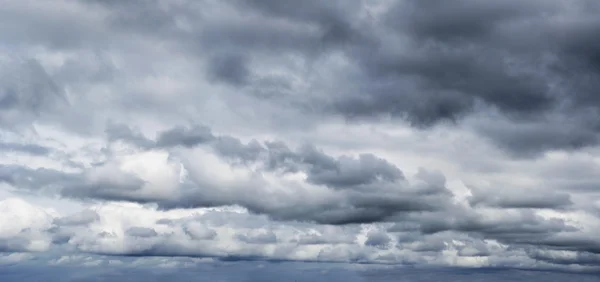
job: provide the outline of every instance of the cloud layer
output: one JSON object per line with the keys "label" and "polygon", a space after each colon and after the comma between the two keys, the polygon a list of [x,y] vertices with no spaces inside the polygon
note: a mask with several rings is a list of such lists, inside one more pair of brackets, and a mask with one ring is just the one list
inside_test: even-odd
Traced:
{"label": "cloud layer", "polygon": [[597,82],[600,76],[599,4],[586,0],[512,1],[438,0],[324,1],[214,0],[192,1],[120,1],[62,0],[35,5],[30,1],[5,1],[0,11],[0,138],[0,252],[63,256],[166,257],[210,258],[219,261],[272,261],[335,262],[395,265],[484,267],[600,271],[600,176]]}

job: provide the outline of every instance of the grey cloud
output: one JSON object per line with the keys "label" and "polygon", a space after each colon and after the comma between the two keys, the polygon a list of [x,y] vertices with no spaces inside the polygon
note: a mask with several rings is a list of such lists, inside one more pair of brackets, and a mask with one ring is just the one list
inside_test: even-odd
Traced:
{"label": "grey cloud", "polygon": [[[339,188],[365,185],[377,182],[393,182],[405,179],[402,171],[386,160],[371,154],[362,154],[355,158],[347,156],[343,156],[336,159],[311,145],[304,145],[295,152],[284,143],[276,141],[269,141],[262,144],[254,140],[247,144],[243,144],[239,139],[229,136],[214,136],[209,127],[195,126],[191,128],[178,127],[167,130],[158,134],[155,147],[174,147],[178,146],[189,147],[204,145],[209,145],[221,155],[232,160],[238,160],[243,163],[263,161],[267,169],[276,171],[280,170],[288,172],[294,172],[302,169],[309,173],[308,181],[315,184],[321,184]],[[108,132],[109,140],[121,139],[142,147],[147,147],[153,142],[135,133],[124,125],[111,125]]]}
{"label": "grey cloud", "polygon": [[579,252],[584,252],[596,254],[600,254],[600,244],[588,236],[583,236],[579,234],[570,234],[560,234],[553,236],[542,238],[538,241],[529,240],[525,243],[535,243],[547,246],[559,250],[565,250]]}
{"label": "grey cloud", "polygon": [[[85,178],[81,178],[81,182],[67,186],[63,186],[61,192],[65,196],[84,199],[87,198],[94,198],[108,200],[135,200],[139,197],[129,195],[142,188],[144,181],[132,175],[123,174],[121,175],[122,179],[117,182],[107,180],[91,181]],[[140,201],[144,201],[141,198]]]}
{"label": "grey cloud", "polygon": [[[102,31],[82,24],[100,39],[95,41],[70,28],[78,41],[100,44],[110,30],[116,39],[126,31],[137,39],[165,43],[165,48],[198,58],[205,66],[205,74],[213,79],[239,87],[240,95],[259,95],[247,101],[272,103],[292,111],[311,112],[317,119],[329,115],[341,115],[349,119],[370,119],[388,116],[410,120],[415,126],[429,126],[445,121],[460,122],[474,112],[497,111],[510,124],[532,123],[537,136],[509,130],[478,130],[480,134],[510,151],[536,153],[554,149],[577,148],[597,144],[598,125],[585,121],[585,116],[597,117],[598,99],[593,95],[598,75],[596,41],[598,26],[594,12],[599,10],[596,4],[583,0],[573,1],[567,10],[561,1],[508,1],[485,3],[469,0],[423,3],[414,0],[390,1],[384,12],[373,13],[367,8],[376,4],[360,1],[307,1],[300,5],[292,1],[252,1],[233,0],[216,3],[182,1],[165,5],[160,1],[125,1],[121,3],[100,1],[78,1],[78,7],[101,7],[107,14]],[[280,95],[266,95],[259,89],[273,76],[260,73],[259,68],[283,67],[292,74],[276,76],[289,86],[293,77],[314,85],[310,91],[293,87],[289,90],[279,89]],[[337,81],[324,81],[311,77],[312,68],[330,55],[341,55],[348,63],[347,72],[326,77]],[[578,117],[566,130],[553,129],[552,120],[544,117]],[[294,60],[304,62],[304,68],[287,68]],[[325,69],[326,74],[337,70]],[[330,89],[323,85],[336,85]],[[538,138],[542,135],[554,138]]]}
{"label": "grey cloud", "polygon": [[191,223],[184,227],[184,231],[195,240],[209,240],[214,239],[217,235],[217,233],[213,230],[201,224],[197,224]]}
{"label": "grey cloud", "polygon": [[[344,188],[352,190],[338,190],[335,202],[324,202],[309,195],[298,194],[292,199],[287,196],[275,194],[269,199],[264,199],[259,182],[252,184],[256,190],[252,193],[245,192],[239,195],[218,194],[219,187],[214,187],[210,191],[191,188],[177,203],[166,202],[167,206],[179,206],[183,207],[225,205],[235,204],[243,206],[256,213],[267,214],[277,220],[306,220],[329,224],[369,223],[387,219],[398,213],[405,213],[443,209],[448,203],[448,195],[442,192],[434,195],[419,195],[418,190],[413,191],[404,184],[389,184],[378,187],[378,184],[372,185],[370,190],[365,187],[365,191],[355,191],[353,187]],[[397,193],[404,193],[396,196],[392,190],[395,186]],[[203,187],[202,182],[196,182],[197,187]],[[401,187],[407,187],[404,191]]]}
{"label": "grey cloud", "polygon": [[74,235],[73,232],[65,228],[63,228],[59,225],[57,225],[47,230],[50,234],[52,243],[57,246],[62,245],[68,244],[73,235]]}
{"label": "grey cloud", "polygon": [[135,237],[148,238],[157,236],[158,234],[154,229],[145,227],[130,227],[125,231],[127,235]]}
{"label": "grey cloud", "polygon": [[444,241],[440,240],[429,240],[431,241],[427,241],[419,242],[409,247],[412,250],[418,252],[436,252],[434,253],[440,252],[447,249],[447,246]]}
{"label": "grey cloud", "polygon": [[58,110],[61,106],[65,106],[67,102],[62,91],[39,63],[34,60],[22,60],[11,58],[7,60],[5,59],[0,62],[0,122],[4,128],[11,129],[18,129],[18,126],[28,126],[35,120],[44,116],[50,112]]}
{"label": "grey cloud", "polygon": [[123,30],[147,33],[163,33],[176,31],[175,24],[175,17],[172,13],[178,13],[184,10],[180,5],[175,5],[161,6],[159,1],[139,1],[135,0],[123,1],[108,1],[86,0],[79,1],[86,4],[91,4],[96,8],[100,7],[109,11],[109,15],[105,20],[109,27],[116,30]]}
{"label": "grey cloud", "polygon": [[247,243],[254,244],[273,244],[278,242],[276,234],[271,231],[252,230],[246,234],[237,234],[236,237],[240,240]]}
{"label": "grey cloud", "polygon": [[211,141],[214,137],[209,128],[202,126],[196,126],[192,128],[185,128],[181,127],[173,128],[167,131],[161,132],[156,141],[156,145],[160,147],[170,147],[177,146],[192,147]]}
{"label": "grey cloud", "polygon": [[569,193],[574,197],[578,196],[581,192],[581,196],[586,195],[590,196],[596,192],[600,186],[599,180],[597,176],[600,168],[593,160],[589,159],[577,160],[557,162],[540,169],[539,173],[539,177],[543,179],[546,186],[551,187],[563,193]]}
{"label": "grey cloud", "polygon": [[[467,232],[474,232],[483,234],[499,240],[508,240],[509,242],[513,239],[519,240],[523,237],[530,238],[543,236],[562,231],[573,231],[576,229],[568,225],[563,221],[558,219],[548,220],[526,214],[522,218],[510,220],[501,220],[497,222],[491,221],[470,221],[458,223],[457,225],[450,228],[451,229]],[[434,231],[434,229],[424,229],[429,232]],[[428,228],[431,226],[427,226],[424,228]]]}
{"label": "grey cloud", "polygon": [[217,55],[209,60],[207,71],[209,78],[219,81],[222,81],[237,86],[241,86],[247,83],[250,75],[247,65],[248,63],[247,58],[237,55],[221,54],[223,55]]}
{"label": "grey cloud", "polygon": [[503,208],[511,208],[540,209],[556,209],[567,208],[574,203],[570,200],[570,195],[566,193],[556,192],[539,189],[519,189],[514,191],[501,192],[503,191],[493,191],[478,189],[471,189],[473,196],[470,197],[469,202],[470,204],[475,206],[480,205]]}
{"label": "grey cloud", "polygon": [[132,142],[138,146],[144,148],[151,148],[154,144],[144,136],[140,133],[133,129],[123,124],[110,122],[106,125],[105,133],[107,134],[109,141],[127,140],[130,142]]}
{"label": "grey cloud", "polygon": [[40,155],[42,156],[50,154],[52,150],[51,148],[46,147],[34,144],[30,144],[10,143],[0,143],[0,150],[8,151],[12,151],[23,152],[33,155]]}
{"label": "grey cloud", "polygon": [[576,115],[562,116],[542,116],[526,121],[515,122],[501,117],[495,117],[494,121],[483,118],[473,126],[474,130],[478,132],[496,144],[502,149],[510,153],[512,157],[521,158],[529,158],[538,156],[542,152],[560,149],[564,150],[573,151],[581,148],[590,147],[597,144],[598,138],[596,130],[598,125],[595,119],[596,113],[588,111],[581,111]]}
{"label": "grey cloud", "polygon": [[[337,191],[338,203],[306,201],[302,203],[283,194],[279,195],[280,199],[265,200],[259,186],[266,185],[260,178],[256,178],[249,185],[257,190],[253,193],[248,193],[243,187],[237,187],[244,195],[218,192],[223,188],[210,186],[206,179],[192,177],[190,182],[182,189],[183,195],[173,202],[165,201],[161,203],[166,207],[214,206],[236,204],[248,208],[254,212],[268,214],[274,218],[284,220],[309,220],[324,223],[342,224],[375,222],[389,218],[397,213],[442,210],[448,205],[452,194],[445,186],[445,180],[443,176],[421,172],[420,177],[424,183],[411,185],[406,180],[401,170],[387,161],[371,154],[363,154],[356,157],[345,156],[337,157],[330,156],[310,145],[306,145],[295,150],[291,149],[284,143],[276,141],[260,143],[256,141],[245,144],[231,136],[214,136],[207,127],[182,128],[178,127],[158,133],[155,147],[162,148],[166,146],[177,147],[207,146],[235,164],[239,162],[243,164],[253,163],[268,171],[286,173],[302,171],[307,174],[306,182]],[[108,132],[110,141],[116,133],[120,139],[135,144],[149,144],[154,142],[134,134],[129,130],[120,129],[119,133],[115,131]],[[278,201],[284,201],[295,207],[282,206]],[[120,134],[121,130],[128,134]],[[295,197],[311,197],[309,195]]]}
{"label": "grey cloud", "polygon": [[[342,226],[320,225],[298,222],[270,222],[265,216],[234,212],[206,211],[202,214],[182,213],[182,217],[141,226],[134,219],[148,223],[148,219],[157,215],[140,213],[139,207],[131,207],[137,214],[115,219],[119,213],[127,213],[127,205],[113,204],[105,208],[99,207],[93,217],[90,211],[55,218],[51,229],[24,229],[19,237],[22,241],[9,239],[4,245],[12,250],[24,250],[36,239],[50,238],[54,249],[72,248],[80,252],[141,257],[152,256],[168,256],[213,257],[225,260],[295,260],[294,255],[316,248],[320,249],[306,259],[310,261],[351,261],[371,263],[384,258],[376,255],[380,252],[400,252],[402,257],[388,257],[389,262],[406,262],[441,258],[443,250],[454,249],[461,256],[486,256],[491,257],[502,255],[506,250],[495,249],[482,240],[497,240],[515,251],[528,251],[518,255],[519,260],[538,259],[535,253],[527,250],[534,249],[541,251],[568,250],[583,257],[590,257],[584,253],[593,253],[594,240],[587,240],[579,235],[556,235],[557,232],[568,231],[565,225],[523,213],[519,216],[505,215],[500,219],[490,219],[480,216],[485,228],[456,224],[434,234],[412,234],[410,229],[403,240],[398,240],[397,248],[392,248],[394,241],[392,235],[379,228],[367,233],[364,247],[357,243],[361,226]],[[422,215],[411,219],[407,217],[401,222],[411,222],[419,227],[434,219]],[[588,260],[581,258],[581,265],[596,266]],[[112,240],[123,240],[124,245],[114,245]],[[558,259],[553,265],[562,265]],[[502,266],[506,262],[496,262]],[[287,240],[294,237],[300,240]],[[461,218],[474,216],[462,215]],[[115,225],[112,221],[121,222]],[[433,217],[441,218],[438,214]],[[410,255],[418,253],[416,257]]]}
{"label": "grey cloud", "polygon": [[[561,26],[553,16],[560,16],[563,10],[558,1],[532,1],[525,3],[514,1],[506,1],[495,3],[477,3],[473,1],[456,1],[452,3],[423,3],[416,1],[399,1],[387,14],[389,28],[408,39],[404,53],[406,57],[392,53],[374,52],[372,56],[358,56],[369,73],[373,73],[365,83],[375,86],[377,82],[389,84],[383,88],[375,88],[366,104],[350,100],[342,101],[341,112],[346,115],[375,115],[382,112],[408,118],[418,124],[428,124],[447,119],[455,121],[468,113],[487,105],[498,110],[506,116],[509,124],[514,124],[518,127],[521,122],[536,121],[537,125],[530,132],[548,132],[553,138],[541,138],[533,133],[518,132],[498,134],[484,130],[480,133],[501,146],[517,153],[576,148],[597,144],[597,126],[582,120],[571,124],[563,132],[544,116],[574,117],[580,116],[590,109],[591,114],[597,112],[597,104],[590,99],[589,83],[579,82],[571,73],[592,77],[598,76],[597,71],[574,62],[581,60],[590,62],[587,58],[595,52],[589,49],[576,55],[569,51],[571,44],[591,46],[585,44],[591,36],[589,14],[580,10],[572,17],[581,19],[585,28],[577,24]],[[561,40],[564,28],[576,34],[586,34],[567,40]],[[550,62],[542,56],[544,51],[556,59]],[[572,4],[578,9],[582,7],[585,1],[578,1]],[[420,96],[413,98],[410,91],[418,92]],[[417,77],[416,86],[411,77]]]}
{"label": "grey cloud", "polygon": [[[398,115],[405,113],[412,115],[416,122],[434,121],[439,118],[428,116],[438,114],[440,118],[451,118],[458,112],[467,110],[475,101],[472,97],[480,97],[485,101],[504,110],[527,111],[538,108],[543,109],[551,102],[541,82],[530,77],[519,78],[502,71],[504,67],[489,57],[483,61],[458,49],[446,53],[434,47],[421,48],[420,56],[417,50],[411,50],[412,54],[408,57],[404,58],[380,52],[360,53],[369,50],[374,41],[378,43],[375,48],[383,49],[385,42],[380,38],[353,40],[349,47],[349,58],[363,65],[368,72],[382,76],[382,81],[390,75],[401,80],[405,77],[416,76],[424,79],[429,86],[421,90],[431,93],[420,98],[401,91],[402,84],[393,85],[396,89],[386,89],[390,96],[379,95],[375,92],[367,99],[372,99],[373,107],[382,107],[364,111],[368,116],[380,110],[387,112],[399,110]],[[421,32],[432,35],[451,34],[453,30],[460,34],[486,33],[486,29],[469,31],[464,30],[470,26],[484,26],[486,25],[469,24],[468,20],[475,21],[491,18],[486,14],[498,15],[499,19],[510,17],[514,14],[519,15],[525,5],[535,12],[537,6],[512,2],[504,4],[479,4],[470,17],[462,14],[460,5],[470,5],[469,1],[463,1],[458,5],[451,5],[450,9],[439,8],[435,5],[417,3],[410,1],[398,1],[396,7],[387,13],[391,18],[408,20],[408,24],[390,24],[391,29],[404,26],[414,26],[402,32],[406,35],[419,37]],[[352,30],[350,22],[356,21],[355,14],[342,15],[341,8],[337,6],[324,7],[319,4],[305,5],[298,11],[291,5],[268,5],[263,2],[254,2],[253,5],[270,14],[283,17],[293,22],[312,22],[318,25],[323,22],[335,22],[347,30]],[[428,23],[434,23],[441,28],[448,28],[450,32],[435,31],[435,26],[427,27],[426,15],[431,17],[433,8],[443,12]],[[409,11],[408,6],[414,6],[423,16],[416,12],[413,17],[400,17],[397,13]],[[347,112],[354,108],[340,105],[339,110],[351,116],[360,113],[359,108],[355,113]],[[366,83],[377,83],[378,78],[372,75]],[[439,100],[436,96],[452,95],[446,100]],[[351,103],[353,97],[343,96],[351,99],[340,103]],[[367,91],[373,92],[376,88],[367,87]],[[458,24],[448,24],[443,21],[456,22]],[[408,106],[402,106],[403,102],[409,102]],[[461,47],[460,44],[448,47]],[[326,15],[337,15],[330,18]],[[513,92],[524,94],[509,94]],[[356,107],[360,107],[357,100]]]}
{"label": "grey cloud", "polygon": [[5,239],[0,239],[0,252],[19,252],[28,251],[28,245],[32,243],[31,242],[28,238],[20,237],[15,237],[11,238]]}
{"label": "grey cloud", "polygon": [[490,256],[492,252],[489,250],[488,246],[484,244],[480,241],[477,241],[472,244],[468,245],[466,245],[460,249],[458,254],[461,256],[471,257],[478,256]]}
{"label": "grey cloud", "polygon": [[[511,74],[499,55],[485,56],[478,57],[478,53],[494,53],[493,49],[479,50],[472,50],[460,48],[444,51],[434,47],[424,46],[418,51],[409,52],[407,56],[382,55],[367,62],[366,70],[372,73],[369,78],[382,80],[386,86],[369,90],[372,94],[366,98],[358,96],[339,101],[336,109],[345,115],[353,117],[370,116],[388,113],[401,118],[406,116],[414,125],[430,125],[442,120],[455,121],[475,109],[479,103],[491,105],[508,114],[520,116],[543,111],[551,108],[553,101],[545,82],[534,74],[527,73]],[[406,80],[414,76],[416,81]]]}
{"label": "grey cloud", "polygon": [[[202,46],[207,56],[209,75],[234,85],[248,87],[248,69],[245,60],[250,57],[284,58],[287,53],[299,54],[310,60],[316,56],[339,52],[362,72],[360,78],[339,83],[338,93],[318,99],[298,92],[285,99],[298,99],[306,105],[296,108],[314,108],[317,112],[340,114],[349,118],[369,118],[388,115],[407,119],[418,126],[435,124],[444,120],[459,121],[472,112],[484,109],[496,109],[513,123],[533,120],[544,115],[567,117],[586,109],[598,110],[592,94],[594,88],[593,77],[599,76],[594,66],[596,51],[592,40],[596,24],[591,18],[589,3],[578,1],[573,3],[575,14],[566,14],[559,1],[544,1],[488,3],[464,0],[452,4],[422,3],[415,1],[395,1],[379,20],[360,16],[366,3],[328,2],[309,1],[299,6],[295,3],[266,1],[230,1],[222,4],[230,8],[232,21],[225,24],[214,18],[205,17],[197,21],[200,43],[190,41],[184,31],[178,38],[181,45]],[[592,145],[597,143],[597,127],[579,123],[572,125],[582,133],[574,136],[556,130],[552,138],[537,139],[540,146],[527,145],[530,141],[518,133],[503,135],[485,131],[480,132],[500,145],[515,151],[539,151]],[[162,15],[169,11],[151,12],[162,26],[172,26],[173,16]],[[255,16],[252,21],[237,17],[242,8]],[[559,22],[559,16],[573,17],[573,22]],[[549,127],[552,123],[541,120],[539,127]],[[122,13],[126,8],[114,6],[115,13]],[[140,24],[143,20],[134,18],[130,25]],[[225,54],[213,50],[227,50]],[[271,54],[263,53],[266,47]]]}
{"label": "grey cloud", "polygon": [[350,244],[355,242],[355,238],[354,234],[350,233],[342,233],[342,234],[330,232],[330,234],[302,234],[298,239],[292,241],[304,245],[312,245],[333,244]]}
{"label": "grey cloud", "polygon": [[365,241],[365,245],[369,246],[373,246],[386,249],[386,248],[390,247],[390,244],[392,241],[389,235],[384,232],[380,231],[377,231],[373,230],[375,231],[370,231],[367,235],[367,240]]}
{"label": "grey cloud", "polygon": [[258,142],[259,141],[254,140],[247,144],[243,144],[240,140],[234,137],[228,136],[219,136],[218,141],[213,144],[215,150],[221,154],[224,157],[233,161],[239,161],[242,163],[259,159],[262,153],[263,154],[265,149],[263,145]]}
{"label": "grey cloud", "polygon": [[[432,215],[423,216],[419,218],[405,219],[388,229],[388,232],[399,233],[398,247],[421,252],[439,252],[454,246],[460,256],[480,256],[491,257],[498,253],[507,251],[484,243],[488,240],[496,241],[506,245],[511,250],[524,250],[530,259],[548,261],[538,257],[538,252],[545,253],[561,253],[561,251],[570,251],[573,255],[565,255],[572,259],[574,255],[584,255],[588,253],[597,253],[597,244],[579,234],[578,229],[559,219],[545,219],[528,212],[522,211],[512,215],[504,214],[499,218],[486,218],[485,214],[481,214],[475,210],[467,214],[457,215],[463,223],[459,223],[451,219],[453,216],[446,215],[443,220]],[[455,244],[456,240],[461,243]]]}
{"label": "grey cloud", "polygon": [[[411,1],[399,1],[390,13],[386,23],[396,28],[403,29],[422,38],[444,41],[463,40],[484,40],[504,24],[512,20],[521,20],[528,17],[537,16],[541,13],[550,12],[559,6],[551,1],[530,1],[526,3],[511,0],[507,1],[485,3],[469,0],[459,0],[452,3],[434,0],[429,2]],[[399,14],[405,17],[392,17]]]}
{"label": "grey cloud", "polygon": [[0,12],[1,17],[4,19],[4,23],[0,29],[0,33],[5,39],[1,45],[19,48],[28,48],[32,46],[43,46],[52,50],[73,50],[78,48],[93,47],[106,47],[106,40],[108,36],[95,20],[97,17],[90,17],[85,9],[89,7],[81,7],[75,2],[64,2],[57,4],[58,10],[46,9],[30,9],[27,3],[21,2],[17,2],[7,3]]}
{"label": "grey cloud", "polygon": [[[194,194],[185,194],[174,203],[164,199],[151,200],[134,194],[124,194],[123,189],[110,195],[110,199],[132,200],[141,202],[152,201],[164,205],[185,206],[188,202],[192,206],[241,205],[256,213],[265,214],[270,218],[284,221],[291,220],[309,221],[318,223],[335,224],[369,223],[383,221],[398,221],[397,226],[388,231],[420,232],[426,236],[432,236],[449,231],[453,231],[478,238],[495,240],[513,246],[533,246],[544,249],[568,249],[577,252],[594,252],[594,240],[588,243],[568,237],[555,237],[560,233],[574,232],[578,230],[558,219],[544,219],[527,210],[509,214],[502,210],[497,211],[499,218],[489,218],[478,210],[464,209],[450,205],[444,195],[445,177],[439,173],[421,170],[417,177],[423,181],[414,183],[414,188],[407,187],[406,196],[385,193],[385,186],[382,191],[358,189],[352,185],[333,189],[344,192],[342,202],[337,204],[323,204],[315,201],[291,202],[285,199],[276,205],[266,199],[262,191],[257,189],[253,194],[244,195],[214,202],[206,202],[208,196],[219,200],[218,190],[210,192],[195,188],[191,190]],[[126,234],[134,240],[146,240],[154,237],[158,242],[144,241],[141,249],[127,251],[128,254],[143,255],[169,255],[212,256],[219,255],[208,249],[201,253],[185,251],[182,246],[172,241],[174,237],[159,235],[152,229],[145,227],[127,229]],[[74,234],[69,228],[77,228],[98,220],[94,212],[89,211],[83,213],[55,220],[56,228],[50,230],[55,244],[66,244]],[[412,236],[410,241],[402,246],[408,250],[424,253],[438,253],[446,248],[445,242],[451,241],[452,236],[420,240],[416,240],[419,236]],[[192,240],[200,242],[204,240],[213,240],[217,237],[216,232],[202,225],[188,223],[183,225],[182,230]],[[254,231],[249,233],[236,235],[237,239],[245,243],[262,244],[278,242],[277,235],[271,232]],[[35,170],[29,175],[20,179],[32,179],[34,182],[56,187],[68,178],[48,171],[40,170],[42,178],[36,179]],[[389,248],[390,236],[382,232],[368,233],[365,245],[383,249]],[[302,244],[318,244],[331,243],[337,241],[326,235],[306,234],[293,241]],[[458,249],[461,254],[486,255],[485,248],[481,246],[465,247]],[[106,195],[82,191],[80,197],[93,198],[98,197],[106,199]],[[233,222],[230,215],[226,220],[215,218],[203,218],[202,222]],[[324,254],[324,258],[341,256],[333,249]],[[163,223],[170,226],[177,226],[177,221],[170,220]],[[339,242],[351,243],[356,239],[352,236]],[[44,185],[33,185],[38,189],[43,189]],[[18,178],[11,183],[19,185]],[[261,225],[248,225],[250,229]],[[32,185],[31,181],[20,185]],[[12,172],[13,177],[20,174]],[[284,152],[296,152],[292,150]]]}
{"label": "grey cloud", "polygon": [[[87,172],[75,173],[65,173],[61,171],[41,168],[37,169],[32,169],[26,166],[10,165],[2,165],[0,168],[0,181],[11,185],[18,188],[41,192],[45,194],[58,194],[69,197],[85,199],[92,198],[110,200],[134,200],[137,198],[131,194],[142,188],[144,181],[133,175],[118,171],[112,171],[113,174],[109,171],[94,176],[89,173],[95,173],[93,168]],[[151,199],[141,198],[140,201],[148,201]]]}
{"label": "grey cloud", "polygon": [[359,31],[352,26],[353,22],[348,19],[346,15],[357,15],[361,8],[361,1],[331,1],[324,3],[317,1],[312,1],[306,2],[301,5],[293,1],[254,1],[238,1],[245,4],[249,7],[257,10],[269,16],[291,19],[297,21],[315,24],[320,28],[321,34],[321,44],[328,45],[334,44],[337,45],[350,42],[360,36]]}
{"label": "grey cloud", "polygon": [[27,167],[13,165],[4,165],[0,167],[0,181],[25,189],[39,189],[43,187],[44,183],[51,187],[51,184],[58,183],[67,183],[74,180],[74,176],[54,170],[41,168],[39,169],[31,169]]}
{"label": "grey cloud", "polygon": [[527,251],[528,256],[539,261],[547,262],[558,265],[590,265],[595,266],[600,264],[600,254],[596,253],[584,252],[578,252],[559,250],[545,250],[541,249],[529,248]]}
{"label": "grey cloud", "polygon": [[91,223],[100,219],[98,213],[92,210],[84,210],[84,211],[67,216],[61,218],[55,219],[54,223],[59,226],[84,225]]}
{"label": "grey cloud", "polygon": [[308,180],[312,183],[329,185],[335,187],[344,187],[362,185],[380,181],[388,181],[392,182],[404,178],[403,174],[399,169],[388,162],[371,154],[359,155],[358,159],[343,157],[332,164],[336,165],[330,169],[326,169],[318,170],[313,167],[315,173],[310,175]]}
{"label": "grey cloud", "polygon": [[[260,178],[256,178],[241,186],[228,188],[216,186],[207,179],[192,176],[190,180],[179,187],[180,194],[173,199],[167,199],[157,196],[139,193],[146,182],[136,176],[103,165],[80,172],[67,174],[47,169],[34,170],[18,166],[6,166],[2,167],[4,181],[18,188],[55,193],[70,197],[145,202],[155,202],[166,208],[183,207],[202,207],[232,205],[241,205],[256,213],[267,214],[277,220],[305,220],[335,224],[368,223],[392,218],[395,214],[441,210],[449,206],[452,194],[437,177],[425,180],[424,185],[419,183],[412,185],[405,180],[401,171],[389,162],[371,155],[335,158],[309,147],[295,151],[280,143],[266,143],[262,149],[262,153],[258,159],[244,160],[261,165],[267,171],[281,171],[285,173],[296,171],[302,171],[308,174],[307,182],[320,186],[334,193],[330,195],[331,199],[318,199],[302,190],[297,190],[299,194],[293,195],[280,193],[266,197],[270,192],[261,187],[268,184]],[[175,146],[179,141],[185,146],[196,145],[198,135],[186,136],[181,139],[173,138],[168,143]],[[158,140],[163,136],[181,137],[182,130],[170,130],[160,134]],[[226,192],[233,188],[239,193]],[[140,141],[136,136],[132,142]],[[254,150],[253,143],[247,145]],[[244,157],[248,154],[243,154],[235,158]],[[255,189],[251,194],[248,187]]]}
{"label": "grey cloud", "polygon": [[466,209],[457,207],[453,210],[448,210],[444,214],[440,213],[417,214],[407,215],[400,219],[398,223],[388,229],[391,232],[419,232],[426,235],[437,234],[441,232],[454,231],[471,235],[475,238],[491,239],[510,244],[531,244],[550,247],[550,244],[545,244],[544,240],[553,238],[553,236],[564,233],[574,233],[579,229],[562,220],[554,218],[550,219],[546,219],[537,215],[529,209],[518,209],[510,211],[506,209],[495,218],[491,218],[485,215],[482,211]]}

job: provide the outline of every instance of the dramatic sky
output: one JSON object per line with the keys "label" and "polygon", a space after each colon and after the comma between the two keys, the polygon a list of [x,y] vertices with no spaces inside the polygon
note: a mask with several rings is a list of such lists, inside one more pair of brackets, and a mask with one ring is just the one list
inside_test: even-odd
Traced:
{"label": "dramatic sky", "polygon": [[0,281],[160,281],[203,277],[208,281],[291,281],[410,281],[536,281],[599,281],[600,268],[600,16],[600,2],[591,0],[43,0],[0,0]]}

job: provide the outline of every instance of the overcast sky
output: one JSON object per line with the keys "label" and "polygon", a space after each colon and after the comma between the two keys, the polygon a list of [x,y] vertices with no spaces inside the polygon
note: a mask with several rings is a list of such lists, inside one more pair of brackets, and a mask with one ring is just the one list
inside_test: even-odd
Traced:
{"label": "overcast sky", "polygon": [[[591,0],[0,0],[0,274],[16,281],[92,281],[96,279],[191,279],[201,270],[212,273],[208,281],[270,281],[276,272],[283,280],[331,281],[327,273],[345,281],[439,281],[440,277],[464,281],[534,279],[565,281],[567,276],[600,271],[600,2]],[[576,281],[597,281],[593,274]]]}

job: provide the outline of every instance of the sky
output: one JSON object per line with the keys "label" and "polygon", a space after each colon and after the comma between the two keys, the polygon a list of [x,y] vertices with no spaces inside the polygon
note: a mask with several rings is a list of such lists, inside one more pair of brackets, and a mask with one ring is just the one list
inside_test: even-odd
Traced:
{"label": "sky", "polygon": [[187,281],[198,278],[207,281],[440,281],[600,281],[600,67],[600,2],[592,0],[303,0],[0,0],[0,281]]}

